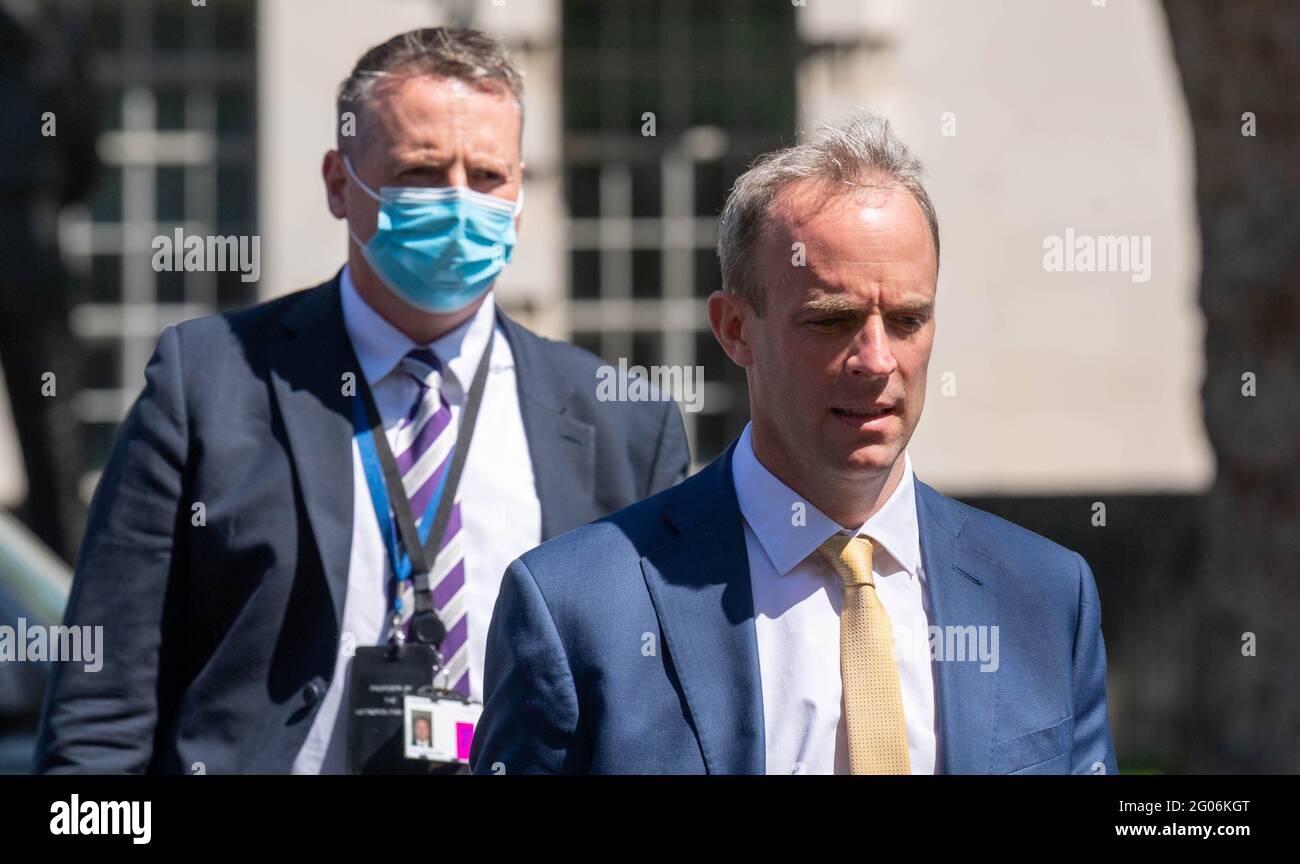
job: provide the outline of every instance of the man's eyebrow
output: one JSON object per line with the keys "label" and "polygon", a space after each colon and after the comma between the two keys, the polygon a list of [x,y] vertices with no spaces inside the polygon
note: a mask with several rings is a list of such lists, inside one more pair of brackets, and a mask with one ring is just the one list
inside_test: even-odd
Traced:
{"label": "man's eyebrow", "polygon": [[935,306],[934,301],[917,301],[913,302],[906,302],[889,308],[890,313],[897,313],[918,315],[926,317],[932,314]]}
{"label": "man's eyebrow", "polygon": [[430,155],[423,155],[406,159],[400,160],[395,167],[396,173],[404,173],[408,171],[428,169],[445,170],[452,164],[453,160],[452,156]]}
{"label": "man's eyebrow", "polygon": [[859,303],[839,295],[823,295],[810,299],[799,307],[800,313],[813,314],[860,314],[863,308]]}
{"label": "man's eyebrow", "polygon": [[[864,307],[855,301],[839,295],[825,295],[811,299],[798,307],[798,315],[823,315],[844,314],[857,315],[863,313]],[[910,301],[887,307],[886,311],[890,314],[909,314],[927,317],[933,313],[934,305],[933,301]]]}
{"label": "man's eyebrow", "polygon": [[508,176],[510,172],[507,167],[510,161],[502,157],[482,155],[483,156],[472,156],[467,159],[468,166],[473,169],[487,169],[494,170]]}

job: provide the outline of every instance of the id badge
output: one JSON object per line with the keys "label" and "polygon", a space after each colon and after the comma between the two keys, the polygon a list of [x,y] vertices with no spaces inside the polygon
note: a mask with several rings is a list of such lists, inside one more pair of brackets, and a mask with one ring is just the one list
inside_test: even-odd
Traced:
{"label": "id badge", "polygon": [[428,762],[406,758],[403,742],[409,740],[404,703],[405,697],[431,693],[437,654],[431,645],[408,643],[401,646],[365,646],[357,648],[351,662],[349,685],[350,694],[347,712],[347,760],[349,774],[428,774],[432,766]]}
{"label": "id badge", "polygon": [[434,763],[468,765],[473,734],[483,709],[482,703],[472,702],[454,692],[440,691],[431,696],[410,695],[404,696],[404,755],[409,760],[421,760]]}

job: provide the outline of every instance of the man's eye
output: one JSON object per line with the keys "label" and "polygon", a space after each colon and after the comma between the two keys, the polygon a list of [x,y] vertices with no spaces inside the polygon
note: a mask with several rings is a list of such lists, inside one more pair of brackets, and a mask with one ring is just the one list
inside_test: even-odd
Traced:
{"label": "man's eye", "polygon": [[903,316],[897,320],[902,328],[909,331],[919,330],[925,324],[925,319],[918,316]]}
{"label": "man's eye", "polygon": [[430,166],[421,166],[408,169],[402,172],[399,176],[400,178],[424,182],[427,181],[438,181],[443,175],[443,170]]}
{"label": "man's eye", "polygon": [[842,319],[834,317],[824,318],[815,319],[809,322],[812,326],[825,327],[832,327],[841,323]]}

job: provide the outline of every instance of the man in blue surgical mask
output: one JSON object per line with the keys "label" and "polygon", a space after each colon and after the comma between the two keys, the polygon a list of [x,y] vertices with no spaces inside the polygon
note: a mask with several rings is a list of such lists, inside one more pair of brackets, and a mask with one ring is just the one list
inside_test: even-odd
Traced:
{"label": "man in blue surgical mask", "polygon": [[[432,28],[401,34],[366,52],[338,92],[339,148],[326,154],[322,167],[329,212],[347,222],[347,262],[330,282],[242,311],[166,329],[146,373],[147,386],[124,423],[92,506],[66,622],[105,626],[102,670],[92,675],[69,663],[57,669],[42,726],[37,770],[233,772],[449,772],[467,760],[482,684],[486,637],[503,572],[510,561],[541,542],[670,486],[685,475],[689,461],[681,418],[673,401],[599,401],[596,357],[569,345],[541,339],[507,317],[496,305],[492,287],[513,261],[523,208],[522,83],[501,45],[477,30]],[[416,759],[403,751],[412,717],[431,715],[431,742]]]}

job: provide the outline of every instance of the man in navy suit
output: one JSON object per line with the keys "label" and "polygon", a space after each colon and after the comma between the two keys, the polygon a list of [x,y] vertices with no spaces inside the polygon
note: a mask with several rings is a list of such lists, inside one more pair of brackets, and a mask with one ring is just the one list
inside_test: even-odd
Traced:
{"label": "man in navy suit", "polygon": [[710,324],[723,349],[747,373],[752,421],[725,454],[682,484],[534,549],[509,566],[488,635],[485,709],[470,754],[475,773],[1115,773],[1116,765],[1107,716],[1101,615],[1093,576],[1081,556],[1015,525],[951,500],[915,478],[906,447],[921,415],[934,333],[940,233],[918,164],[881,119],[861,114],[829,129],[827,137],[764,156],[738,180],[723,211],[719,246],[724,288],[708,299]]}
{"label": "man in navy suit", "polygon": [[440,643],[447,686],[479,699],[487,628],[505,566],[530,547],[674,484],[690,464],[681,418],[674,402],[603,402],[597,399],[599,359],[575,347],[538,338],[496,309],[490,287],[511,256],[522,205],[522,95],[519,75],[495,40],[473,30],[435,28],[404,33],[366,52],[339,93],[339,146],[324,157],[323,174],[329,210],[348,224],[348,264],[325,284],[236,313],[191,321],[165,331],[96,491],[66,615],[67,624],[104,626],[102,671],[92,673],[73,663],[54,670],[35,762],[40,771],[333,772],[345,769],[347,683],[352,653],[410,628],[410,578],[397,585],[384,525],[398,512],[374,496],[361,446],[368,425],[356,421],[361,391],[368,388],[401,475],[401,489],[424,528],[443,487],[480,371],[483,381],[472,442],[430,577],[432,602],[447,631]]}

